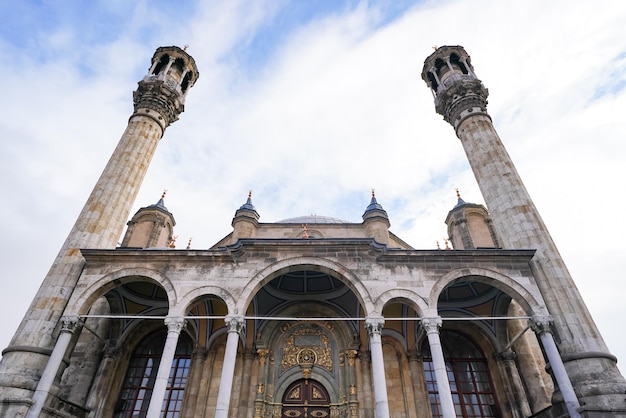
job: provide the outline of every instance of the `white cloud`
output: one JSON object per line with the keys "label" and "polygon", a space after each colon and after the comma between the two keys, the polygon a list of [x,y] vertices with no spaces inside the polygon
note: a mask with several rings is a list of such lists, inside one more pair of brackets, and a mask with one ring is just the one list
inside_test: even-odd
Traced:
{"label": "white cloud", "polygon": [[[599,98],[596,93],[624,74],[622,58],[626,47],[620,28],[626,19],[626,5],[619,2],[584,3],[527,1],[514,3],[482,0],[471,2],[452,1],[419,5],[387,25],[379,26],[382,10],[366,6],[310,20],[270,50],[262,68],[248,68],[243,57],[256,36],[283,6],[273,2],[202,3],[188,16],[152,13],[146,4],[118,22],[120,35],[104,44],[83,44],[71,25],[52,32],[47,45],[55,51],[42,63],[35,51],[21,50],[5,38],[0,45],[16,59],[0,61],[1,85],[6,104],[0,124],[4,148],[0,162],[6,200],[0,213],[7,223],[4,245],[5,283],[11,283],[11,292],[2,297],[2,313],[11,319],[0,327],[0,345],[6,345],[125,126],[132,107],[131,93],[157,45],[188,44],[202,75],[188,97],[185,114],[165,133],[133,210],[155,202],[164,188],[170,189],[165,202],[176,218],[180,247],[192,236],[194,248],[207,248],[229,232],[233,213],[245,200],[248,188],[254,189],[253,200],[264,222],[312,213],[358,221],[369,201],[369,187],[376,187],[378,199],[391,216],[392,231],[417,248],[431,248],[444,237],[446,212],[455,204],[454,187],[459,187],[466,201],[482,202],[455,132],[434,111],[431,95],[420,77],[423,61],[433,45],[464,44],[479,76],[491,91],[489,112],[612,351],[626,360],[626,339],[621,334],[619,295],[624,288],[618,264],[626,229],[617,216],[623,204],[625,150],[623,117],[626,92],[614,89]],[[147,36],[133,27],[155,26]]]}

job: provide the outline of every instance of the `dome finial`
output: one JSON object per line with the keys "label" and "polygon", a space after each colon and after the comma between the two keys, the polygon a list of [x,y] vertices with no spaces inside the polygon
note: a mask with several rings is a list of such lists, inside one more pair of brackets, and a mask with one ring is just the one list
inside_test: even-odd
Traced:
{"label": "dome finial", "polygon": [[173,236],[173,237],[168,246],[170,248],[174,249],[176,247],[175,242],[176,244],[176,240],[178,236]]}
{"label": "dome finial", "polygon": [[192,238],[190,237],[188,241],[186,249],[189,250],[190,250],[191,242],[192,242]]}
{"label": "dome finial", "polygon": [[375,198],[375,190],[373,187],[371,190],[371,194],[372,198]]}
{"label": "dome finial", "polygon": [[457,207],[466,204],[466,203],[461,197],[460,193],[459,188],[455,188],[457,199],[457,204],[454,206]]}
{"label": "dome finial", "polygon": [[165,188],[161,196],[161,199],[164,199],[168,190],[166,189]]}

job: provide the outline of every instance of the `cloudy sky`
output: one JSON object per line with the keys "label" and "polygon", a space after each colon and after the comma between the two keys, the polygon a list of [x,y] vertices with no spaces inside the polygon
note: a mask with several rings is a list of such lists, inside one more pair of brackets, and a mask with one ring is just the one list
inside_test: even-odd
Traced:
{"label": "cloudy sky", "polygon": [[200,79],[188,96],[186,110],[162,139],[133,211],[155,202],[167,188],[166,206],[175,214],[179,248],[192,236],[192,248],[207,248],[231,231],[231,218],[250,190],[263,223],[300,215],[320,214],[360,223],[372,187],[391,218],[391,230],[416,248],[432,248],[447,235],[443,220],[456,201],[454,189],[458,187],[467,202],[483,202],[454,130],[435,113],[431,93],[420,78],[423,62],[435,45],[463,45],[471,56],[476,72],[490,90],[489,112],[611,349],[626,365],[626,336],[623,331],[625,279],[619,256],[626,252],[626,227],[619,215],[625,204],[626,130],[626,2],[522,1],[305,1],[77,1],[34,1],[0,2],[0,51],[0,85],[2,99],[0,170],[3,199],[0,216],[3,221],[0,346],[5,348],[124,129],[132,108],[132,90],[146,73],[154,50],[161,45],[187,46],[200,71]]}

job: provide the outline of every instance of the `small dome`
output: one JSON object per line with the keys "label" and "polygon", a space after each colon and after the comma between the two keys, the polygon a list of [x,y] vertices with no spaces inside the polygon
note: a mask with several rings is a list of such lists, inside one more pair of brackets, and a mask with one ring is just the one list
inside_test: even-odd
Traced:
{"label": "small dome", "polygon": [[305,216],[302,216],[284,219],[276,222],[277,223],[300,224],[335,224],[350,223],[350,222],[336,218],[327,216],[317,215],[309,215]]}

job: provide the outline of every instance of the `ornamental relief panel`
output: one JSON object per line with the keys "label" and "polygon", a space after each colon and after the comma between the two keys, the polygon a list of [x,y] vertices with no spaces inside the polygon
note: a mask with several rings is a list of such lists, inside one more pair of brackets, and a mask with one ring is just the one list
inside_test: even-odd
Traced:
{"label": "ornamental relief panel", "polygon": [[332,350],[329,339],[320,329],[310,328],[295,329],[285,342],[282,352],[281,369],[281,373],[295,366],[310,367],[316,365],[324,368],[332,373],[333,371],[333,361]]}

